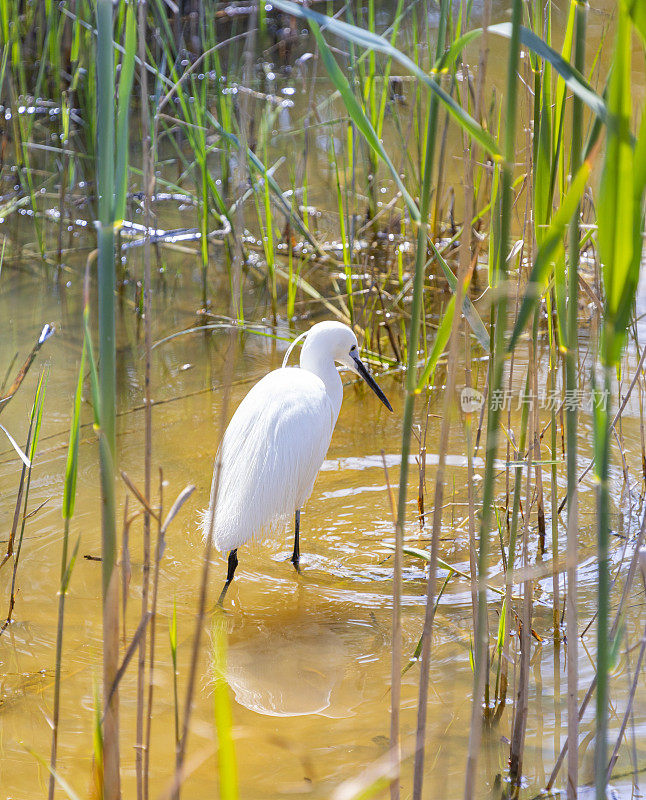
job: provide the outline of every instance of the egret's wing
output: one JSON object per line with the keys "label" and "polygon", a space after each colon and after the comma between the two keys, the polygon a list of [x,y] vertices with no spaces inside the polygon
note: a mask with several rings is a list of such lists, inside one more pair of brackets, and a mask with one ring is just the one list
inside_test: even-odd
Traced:
{"label": "egret's wing", "polygon": [[297,369],[280,369],[269,374],[253,387],[237,409],[226,431],[220,453],[221,462],[217,505],[214,510],[215,474],[210,506],[204,520],[204,532],[207,536],[212,524],[215,545],[222,551],[231,550],[279,525],[307,500],[328,448],[334,425],[334,415],[322,381],[310,372]]}

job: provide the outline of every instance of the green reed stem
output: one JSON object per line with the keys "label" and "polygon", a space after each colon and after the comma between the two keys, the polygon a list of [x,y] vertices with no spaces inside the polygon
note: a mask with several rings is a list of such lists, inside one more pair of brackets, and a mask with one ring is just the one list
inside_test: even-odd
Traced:
{"label": "green reed stem", "polygon": [[603,372],[604,376],[603,399],[599,404],[595,429],[595,437],[597,444],[595,458],[598,481],[597,492],[597,542],[598,564],[597,638],[596,738],[595,747],[595,780],[596,800],[605,800],[608,775],[607,745],[610,653],[611,645],[608,627],[610,603],[609,544],[610,530],[609,507],[609,479],[610,437],[611,433],[609,409],[612,366],[606,365]]}
{"label": "green reed stem", "polygon": [[74,560],[68,563],[68,546],[70,521],[74,511],[78,465],[78,455],[81,401],[85,361],[85,345],[83,345],[81,360],[73,408],[65,476],[62,513],[64,521],[64,529],[61,559],[55,664],[54,698],[52,728],[52,742],[50,760],[50,774],[48,790],[48,800],[53,800],[55,785],[55,772],[57,756],[58,734],[60,707],[60,691],[65,601],[69,579]]}
{"label": "green reed stem", "polygon": [[[514,482],[512,514],[509,538],[505,579],[505,597],[499,625],[498,643],[498,661],[495,692],[496,699],[501,703],[505,702],[507,690],[507,678],[508,674],[511,612],[513,580],[522,484],[523,459],[527,458],[526,448],[529,419],[529,403],[524,403],[521,415],[521,425],[518,449],[515,457],[517,461],[514,471]],[[525,385],[525,394],[529,394],[530,389],[528,369]]]}
{"label": "green reed stem", "polygon": [[605,159],[598,210],[598,244],[602,263],[605,299],[601,348],[604,373],[604,398],[600,409],[595,409],[595,466],[598,478],[598,560],[599,566],[597,632],[597,689],[595,767],[596,800],[605,799],[608,772],[607,741],[609,702],[609,675],[612,645],[616,634],[608,629],[610,580],[609,575],[609,475],[610,439],[609,400],[612,372],[620,360],[639,282],[639,275],[642,250],[643,201],[646,184],[646,118],[643,114],[638,137],[635,144],[631,128],[634,105],[631,97],[632,71],[632,33],[627,8],[622,4],[618,8],[615,52],[608,84],[608,108],[610,115],[607,127]]}
{"label": "green reed stem", "polygon": [[[433,94],[430,101],[426,134],[426,143],[423,178],[420,207],[420,220],[418,232],[410,327],[407,340],[408,356],[406,379],[406,391],[402,429],[401,461],[397,513],[396,536],[396,546],[400,551],[403,546],[404,529],[406,514],[407,491],[411,437],[414,410],[420,319],[422,304],[425,265],[427,249],[426,241],[427,237],[436,132],[437,128],[438,102]],[[417,715],[424,714],[424,730],[421,735],[422,743],[420,750],[419,735],[417,745],[415,775],[419,775],[419,792],[421,792],[421,777],[423,770],[423,744],[425,733],[425,717],[426,705],[425,698],[420,698]],[[426,693],[428,682],[420,678],[420,693]],[[399,606],[393,613],[401,614]],[[395,732],[391,731],[391,744]]]}
{"label": "green reed stem", "polygon": [[[99,195],[98,260],[99,302],[99,378],[101,390],[101,427],[108,443],[113,460],[116,452],[115,423],[116,415],[116,373],[114,304],[115,282],[114,257],[114,152],[115,146],[114,123],[114,71],[112,37],[112,3],[108,0],[97,0],[97,28],[98,32],[97,49],[97,186]],[[103,542],[108,548],[108,554],[104,553],[103,568],[103,587],[105,592],[111,576],[113,560],[106,562],[105,556],[114,558],[116,540]]]}
{"label": "green reed stem", "polygon": [[[97,239],[98,262],[99,356],[98,393],[100,397],[99,422],[99,451],[102,503],[103,662],[104,725],[103,730],[103,800],[118,800],[120,796],[118,692],[111,692],[118,667],[119,648],[118,637],[118,576],[116,566],[117,548],[115,504],[116,421],[115,271],[114,232],[116,207],[115,194],[115,167],[120,176],[125,176],[128,153],[124,143],[127,120],[135,43],[133,8],[128,9],[128,27],[121,78],[128,81],[119,96],[120,141],[115,166],[115,96],[113,26],[113,7],[110,0],[97,0],[96,9],[97,35],[96,59],[97,172],[98,212]],[[119,195],[124,191],[124,178],[120,178]]]}
{"label": "green reed stem", "polygon": [[180,739],[179,716],[178,681],[177,662],[177,654],[178,638],[176,601],[174,599],[173,606],[173,612],[169,624],[169,640],[171,652],[171,659],[173,671],[173,698],[174,720],[175,748],[177,748]]}
{"label": "green reed stem", "polygon": [[233,733],[233,723],[231,703],[229,695],[229,687],[226,676],[227,646],[225,623],[224,618],[216,617],[212,624],[214,688],[213,692],[214,700],[214,714],[219,746],[218,757],[219,787],[221,800],[237,800],[238,794],[237,763]]}
{"label": "green reed stem", "polygon": [[[578,631],[577,608],[578,521],[577,464],[577,442],[578,408],[573,399],[577,397],[578,292],[578,278],[580,235],[579,225],[580,205],[578,203],[569,227],[568,270],[567,335],[565,361],[566,397],[566,424],[567,450],[566,456],[567,472],[567,503],[568,513],[567,536],[567,579],[566,632],[568,644],[568,736],[571,742],[578,741]],[[572,101],[571,175],[576,175],[582,163],[582,142],[583,106],[576,94]],[[584,4],[577,4],[575,15],[575,65],[582,73],[585,65],[585,42],[586,10]],[[578,747],[570,747],[568,754],[568,770],[567,793],[568,800],[575,800],[578,789]]]}
{"label": "green reed stem", "polygon": [[478,560],[478,606],[475,651],[474,690],[473,702],[479,705],[482,701],[478,687],[483,685],[481,678],[487,664],[487,600],[484,580],[487,573],[489,529],[495,490],[495,467],[501,406],[496,400],[501,391],[506,354],[505,337],[507,314],[507,262],[511,220],[513,171],[516,128],[517,96],[517,72],[520,50],[520,26],[522,18],[522,0],[513,0],[512,29],[508,53],[505,123],[505,159],[502,165],[500,186],[501,202],[499,237],[497,244],[492,288],[497,292],[496,314],[491,338],[492,342],[486,440],[486,454]]}
{"label": "green reed stem", "polygon": [[[17,498],[14,521],[15,526],[22,501],[22,511],[21,528],[15,553],[11,580],[9,605],[7,617],[0,630],[0,636],[11,622],[15,603],[17,576],[21,553],[27,516],[27,511],[33,465],[37,447],[42,418],[44,399],[47,383],[44,371],[39,379],[31,412],[25,453],[28,457],[29,466],[24,465],[21,474],[21,487]],[[22,483],[25,478],[26,469],[26,481],[23,500],[22,496]]]}
{"label": "green reed stem", "polygon": [[[406,392],[402,438],[402,448],[397,523],[396,530],[397,536],[396,547],[403,547],[410,442],[414,408],[414,394],[416,387],[416,366],[418,357],[419,317],[422,307],[422,297],[426,256],[434,156],[439,112],[439,104],[434,93],[430,101],[425,141],[424,164],[420,208],[420,220],[418,233],[411,322],[408,340],[408,361],[406,377]],[[413,800],[420,800],[423,786],[426,730],[426,718],[430,668],[430,650],[432,627],[434,615],[437,565],[437,546],[436,526],[434,517],[431,556],[427,586],[418,697],[416,739],[413,782]],[[440,10],[440,19],[449,14],[448,0],[443,0]],[[437,39],[437,56],[443,51],[444,39]],[[460,297],[460,285],[456,293]]]}

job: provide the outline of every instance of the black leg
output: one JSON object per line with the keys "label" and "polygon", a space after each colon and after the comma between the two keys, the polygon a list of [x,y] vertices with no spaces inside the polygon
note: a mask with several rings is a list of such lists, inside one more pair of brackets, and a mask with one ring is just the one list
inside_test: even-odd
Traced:
{"label": "black leg", "polygon": [[293,554],[291,560],[297,572],[300,572],[299,562],[300,560],[299,537],[300,519],[300,509],[295,511],[295,528],[294,547]]}
{"label": "black leg", "polygon": [[230,584],[233,579],[235,571],[238,565],[237,552],[237,548],[229,552],[228,561],[227,577],[218,601],[218,605],[221,606],[225,597],[227,591]]}

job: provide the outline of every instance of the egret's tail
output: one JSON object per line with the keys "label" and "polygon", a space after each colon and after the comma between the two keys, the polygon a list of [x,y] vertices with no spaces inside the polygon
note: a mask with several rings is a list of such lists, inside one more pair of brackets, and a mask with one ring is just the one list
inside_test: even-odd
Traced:
{"label": "egret's tail", "polygon": [[[201,518],[199,523],[204,541],[210,536],[213,544],[221,553],[225,549],[220,546],[216,530],[216,522],[215,518],[216,514],[217,490],[217,483],[215,473],[212,480],[212,482],[209,502],[209,506],[200,512]],[[216,469],[218,462],[218,457],[216,457]],[[214,473],[217,471],[214,468]]]}
{"label": "egret's tail", "polygon": [[210,505],[209,507],[202,509],[198,512],[198,522],[203,538],[205,541],[209,535],[213,535],[212,529],[213,525],[213,517],[214,517],[212,509]]}

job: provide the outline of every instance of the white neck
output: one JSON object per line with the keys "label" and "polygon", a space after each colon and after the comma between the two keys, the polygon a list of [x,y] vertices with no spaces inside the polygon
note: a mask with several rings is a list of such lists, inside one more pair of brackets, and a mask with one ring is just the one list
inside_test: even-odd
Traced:
{"label": "white neck", "polygon": [[307,347],[307,339],[305,344],[302,349],[300,359],[300,367],[309,371],[316,375],[323,381],[334,412],[334,423],[335,423],[339,413],[342,401],[343,393],[342,382],[334,362],[329,355],[325,356],[318,352],[315,347]]}

